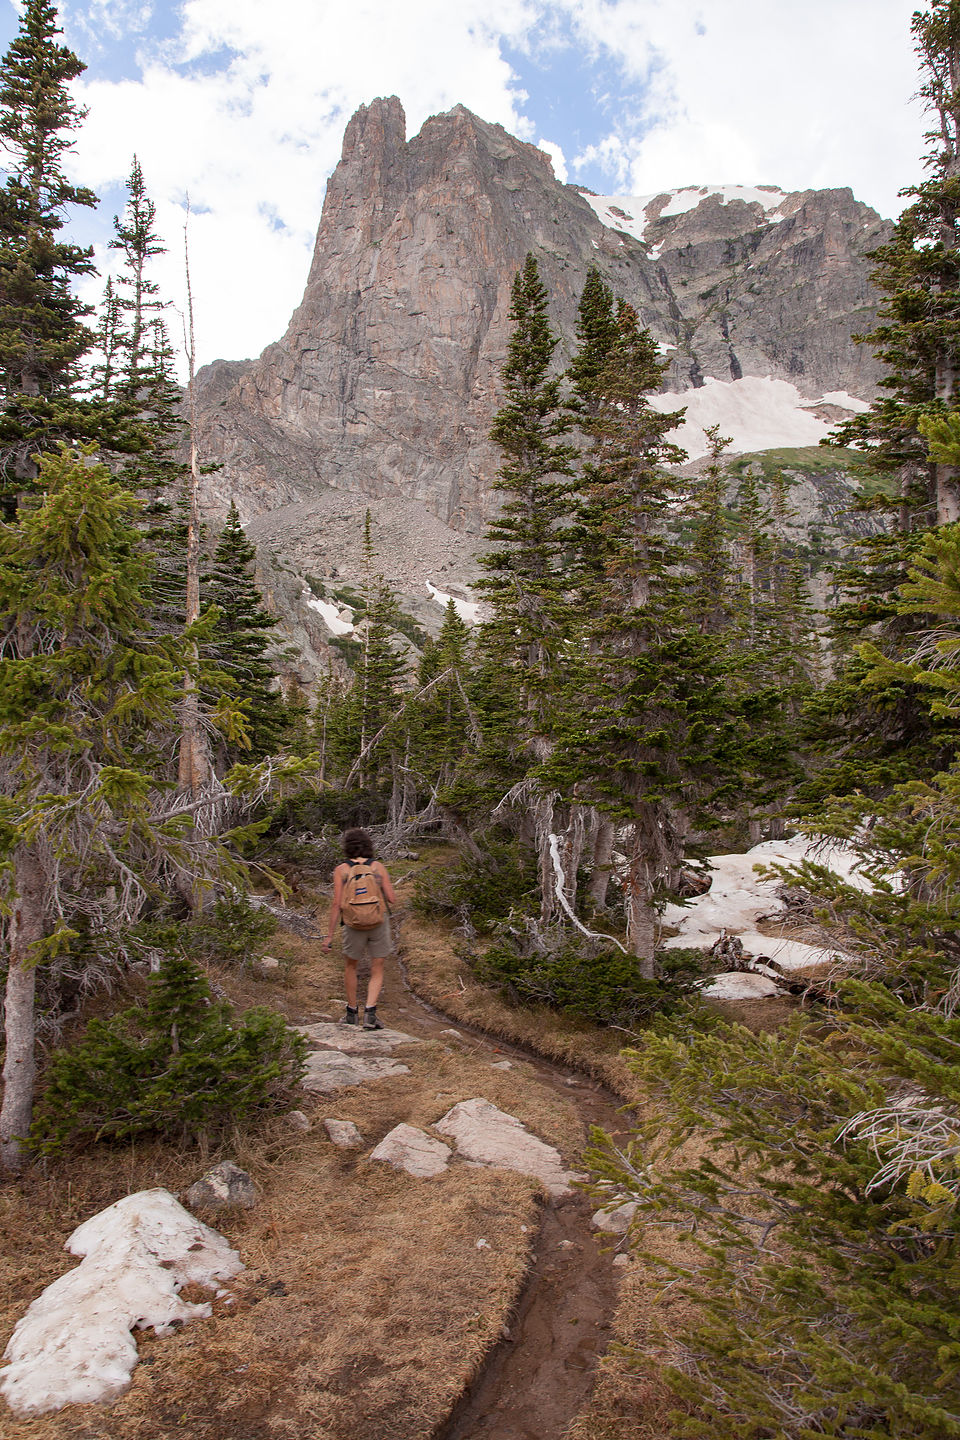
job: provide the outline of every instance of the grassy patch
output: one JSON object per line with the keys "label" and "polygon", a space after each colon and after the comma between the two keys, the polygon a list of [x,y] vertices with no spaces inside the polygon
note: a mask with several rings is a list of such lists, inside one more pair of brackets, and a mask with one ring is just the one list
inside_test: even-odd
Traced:
{"label": "grassy patch", "polygon": [[856,474],[867,464],[864,455],[856,450],[839,447],[808,446],[804,447],[771,449],[738,456],[729,462],[729,470],[736,475],[743,475],[750,467],[759,467],[766,478],[778,470],[810,474],[826,474],[840,472]]}

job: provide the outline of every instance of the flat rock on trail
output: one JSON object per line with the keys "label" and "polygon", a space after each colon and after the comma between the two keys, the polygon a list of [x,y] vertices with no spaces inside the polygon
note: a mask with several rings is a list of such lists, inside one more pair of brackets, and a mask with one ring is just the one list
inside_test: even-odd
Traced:
{"label": "flat rock on trail", "polygon": [[[503,1337],[446,1422],[432,1433],[435,1440],[557,1440],[589,1399],[600,1357],[608,1342],[616,1302],[617,1276],[609,1249],[610,1236],[595,1237],[590,1224],[591,1208],[585,1197],[562,1188],[544,1207],[533,1267],[515,1313],[508,1321]],[[615,1105],[599,1085],[585,1078],[572,1085],[569,1072],[502,1042],[452,1026],[447,1019],[409,993],[401,1003],[380,1005],[386,1016],[396,1019],[397,1029],[367,1034],[360,1030],[324,1022],[298,1027],[312,1043],[332,1046],[349,1053],[390,1055],[415,1041],[429,1039],[470,1050],[476,1058],[489,1056],[490,1069],[501,1072],[520,1064],[535,1080],[576,1105],[585,1126],[600,1125],[616,1134],[623,1126]],[[396,962],[388,962],[388,980],[392,983]]]}

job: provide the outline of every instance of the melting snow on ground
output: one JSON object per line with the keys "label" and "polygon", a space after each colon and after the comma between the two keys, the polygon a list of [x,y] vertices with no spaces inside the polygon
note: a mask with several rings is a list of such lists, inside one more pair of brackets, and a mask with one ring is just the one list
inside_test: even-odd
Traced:
{"label": "melting snow on ground", "polygon": [[129,1195],[77,1227],[64,1247],[72,1254],[84,1257],[80,1265],[48,1286],[19,1320],[5,1352],[6,1365],[0,1373],[0,1392],[17,1415],[38,1415],[69,1404],[110,1401],[126,1389],[139,1354],[131,1330],[152,1327],[159,1336],[176,1324],[211,1315],[211,1305],[188,1303],[180,1298],[179,1289],[191,1282],[216,1290],[245,1267],[224,1237],[196,1220],[168,1191],[158,1188]]}
{"label": "melting snow on ground", "polygon": [[468,624],[477,624],[481,608],[480,603],[467,601],[444,593],[427,580],[425,584],[431,598],[444,609],[452,598],[456,610],[461,619]]}
{"label": "melting snow on ground", "polygon": [[732,438],[731,452],[742,454],[766,449],[814,446],[831,431],[836,422],[823,420],[811,412],[811,407],[824,401],[851,409],[869,409],[865,403],[837,392],[815,401],[804,398],[793,384],[769,377],[744,377],[728,383],[708,377],[702,387],[678,393],[667,393],[649,397],[652,407],[662,413],[686,406],[685,420],[668,438],[683,447],[691,460],[708,454],[708,446],[704,432],[706,427],[719,424],[722,436]]}
{"label": "melting snow on ground", "polygon": [[857,857],[846,847],[836,846],[814,851],[814,842],[801,835],[790,840],[762,842],[744,854],[710,856],[711,890],[685,905],[667,905],[663,917],[664,924],[678,929],[680,933],[663,941],[664,948],[710,948],[723,933],[738,936],[748,954],[768,957],[784,970],[827,964],[838,952],[760,933],[755,928],[761,917],[773,918],[784,909],[778,894],[780,879],[764,879],[754,871],[754,866],[776,864],[797,865],[807,856],[837,874],[856,889],[871,890],[870,882],[857,870]]}
{"label": "melting snow on ground", "polygon": [[678,215],[693,209],[709,196],[718,195],[724,205],[736,200],[762,205],[768,221],[777,222],[784,217],[777,212],[787,193],[773,186],[746,187],[733,185],[705,185],[688,187],[642,196],[604,196],[583,194],[604,226],[625,232],[642,241],[647,225],[656,219]]}
{"label": "melting snow on ground", "polygon": [[308,606],[320,614],[332,635],[342,635],[351,634],[355,628],[352,621],[345,618],[346,612],[342,612],[336,604],[319,598],[308,592],[304,592],[304,597]]}

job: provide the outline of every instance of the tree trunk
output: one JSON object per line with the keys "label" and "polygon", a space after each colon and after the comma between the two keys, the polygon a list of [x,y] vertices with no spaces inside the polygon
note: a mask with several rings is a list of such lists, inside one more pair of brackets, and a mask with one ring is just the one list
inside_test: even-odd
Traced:
{"label": "tree trunk", "polygon": [[641,974],[651,980],[654,976],[654,964],[656,921],[654,902],[656,882],[672,859],[655,806],[641,801],[633,828],[627,886],[627,947],[641,962]]}
{"label": "tree trunk", "polygon": [[29,949],[44,936],[44,876],[36,855],[22,848],[15,860],[16,896],[8,929],[9,941],[8,972],[5,997],[5,1034],[6,1052],[3,1073],[4,1088],[0,1119],[0,1164],[6,1171],[19,1172],[23,1162],[23,1142],[31,1124],[35,1079],[35,1020],[34,1005],[36,973]]}
{"label": "tree trunk", "polygon": [[598,817],[593,854],[593,867],[588,888],[588,894],[595,912],[606,909],[608,888],[610,883],[615,833],[613,822],[603,815]]}
{"label": "tree trunk", "polygon": [[578,804],[574,803],[570,808],[569,820],[565,829],[560,850],[562,867],[564,872],[564,895],[571,909],[575,912],[578,887],[578,872],[587,838],[587,825],[594,812]]}

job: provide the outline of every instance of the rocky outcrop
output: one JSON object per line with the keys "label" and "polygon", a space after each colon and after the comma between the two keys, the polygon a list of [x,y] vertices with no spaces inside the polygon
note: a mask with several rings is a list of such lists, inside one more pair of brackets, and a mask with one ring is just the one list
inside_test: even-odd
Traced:
{"label": "rocky outcrop", "polygon": [[223,469],[207,481],[207,508],[216,513],[234,496],[245,520],[281,506],[304,504],[330,488],[416,501],[450,527],[475,534],[481,530],[498,461],[487,438],[506,346],[511,279],[527,251],[535,253],[552,296],[553,317],[570,352],[577,300],[591,264],[636,307],[671,361],[666,387],[679,391],[702,383],[704,376],[772,375],[794,381],[811,400],[843,389],[868,398],[877,380],[875,360],[849,337],[871,324],[875,301],[864,256],[886,235],[885,223],[844,189],[785,195],[774,217],[761,203],[711,194],[676,215],[665,201],[647,207],[643,236],[603,224],[587,196],[555,179],[549,157],[461,107],[433,118],[408,142],[401,102],[392,97],[361,108],[347,126],[341,161],[329,182],[306,292],[283,338],[254,361],[202,371],[199,391],[203,458],[219,461]]}
{"label": "rocky outcrop", "polygon": [[[408,142],[401,102],[391,97],[361,108],[347,126],[340,163],[329,182],[305,294],[283,337],[254,361],[215,363],[199,373],[197,391],[202,459],[220,467],[204,477],[204,508],[215,521],[234,498],[259,555],[258,579],[268,604],[283,620],[289,674],[309,686],[334,656],[326,610],[347,605],[361,570],[364,511],[373,504],[378,561],[414,628],[436,632],[444,611],[431,589],[468,600],[499,460],[487,434],[499,400],[512,278],[527,252],[534,252],[551,295],[552,319],[562,337],[556,364],[563,366],[574,348],[576,306],[589,267],[598,267],[617,294],[634,304],[670,362],[664,387],[677,392],[754,375],[792,382],[824,421],[843,416],[843,391],[868,400],[878,379],[875,359],[850,336],[870,327],[876,308],[866,255],[886,236],[887,224],[844,189],[786,195],[771,188],[694,191],[609,202],[556,181],[549,157],[461,107],[433,118]],[[816,505],[810,522],[819,532],[825,525]]]}

